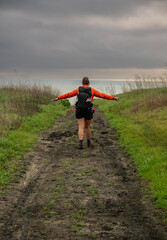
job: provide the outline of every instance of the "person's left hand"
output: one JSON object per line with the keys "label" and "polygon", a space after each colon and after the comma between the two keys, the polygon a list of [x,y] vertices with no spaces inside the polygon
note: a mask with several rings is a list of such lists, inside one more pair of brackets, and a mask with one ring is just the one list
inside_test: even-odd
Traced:
{"label": "person's left hand", "polygon": [[56,99],[52,99],[53,102],[56,101],[60,100],[57,98]]}

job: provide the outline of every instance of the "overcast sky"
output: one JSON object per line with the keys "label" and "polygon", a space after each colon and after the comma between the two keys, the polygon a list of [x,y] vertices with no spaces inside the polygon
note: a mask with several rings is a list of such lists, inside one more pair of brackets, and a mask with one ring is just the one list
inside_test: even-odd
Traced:
{"label": "overcast sky", "polygon": [[33,76],[68,79],[77,78],[85,75],[89,75],[94,78],[122,78],[130,77],[131,74],[149,69],[154,71],[164,67],[167,62],[167,0],[46,0],[0,0],[0,74],[1,78],[6,73],[15,71],[29,73]]}

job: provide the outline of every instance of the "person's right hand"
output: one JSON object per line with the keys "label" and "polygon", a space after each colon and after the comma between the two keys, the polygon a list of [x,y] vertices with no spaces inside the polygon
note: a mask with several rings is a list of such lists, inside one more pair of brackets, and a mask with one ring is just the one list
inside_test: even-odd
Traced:
{"label": "person's right hand", "polygon": [[56,101],[60,100],[57,98],[56,99],[52,99],[53,102]]}
{"label": "person's right hand", "polygon": [[120,99],[118,97],[114,97],[114,100],[118,101]]}

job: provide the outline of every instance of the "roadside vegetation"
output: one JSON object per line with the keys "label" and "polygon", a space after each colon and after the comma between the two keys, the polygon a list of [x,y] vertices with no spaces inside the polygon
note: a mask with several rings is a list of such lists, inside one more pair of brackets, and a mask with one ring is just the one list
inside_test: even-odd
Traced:
{"label": "roadside vegetation", "polygon": [[104,113],[106,117],[109,121],[111,126],[116,129],[120,140],[120,143],[135,162],[138,168],[140,176],[149,181],[151,186],[151,196],[156,199],[157,207],[167,209],[167,81],[165,77],[159,79],[154,79],[147,77],[137,76],[135,83],[130,83],[128,87],[123,89],[123,93],[118,95],[121,101],[117,102],[102,100],[96,100],[96,103]]}
{"label": "roadside vegetation", "polygon": [[61,114],[65,113],[66,108],[71,104],[66,100],[60,102],[52,103],[51,99],[58,96],[59,92],[54,92],[50,87],[46,86],[35,85],[31,86],[19,83],[14,85],[10,84],[8,85],[4,85],[0,87],[0,187],[8,183],[16,177],[19,173],[19,169],[25,164],[24,159],[24,153],[30,149],[37,140],[37,134],[42,131],[46,130],[50,128],[54,125],[55,121]]}

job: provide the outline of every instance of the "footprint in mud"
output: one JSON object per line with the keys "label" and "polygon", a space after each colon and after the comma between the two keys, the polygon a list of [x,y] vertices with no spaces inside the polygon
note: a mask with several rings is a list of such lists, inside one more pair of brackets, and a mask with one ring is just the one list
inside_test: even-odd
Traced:
{"label": "footprint in mud", "polygon": [[60,139],[62,137],[70,137],[71,136],[71,132],[70,131],[66,131],[64,132],[53,132],[49,134],[50,139],[51,138]]}

